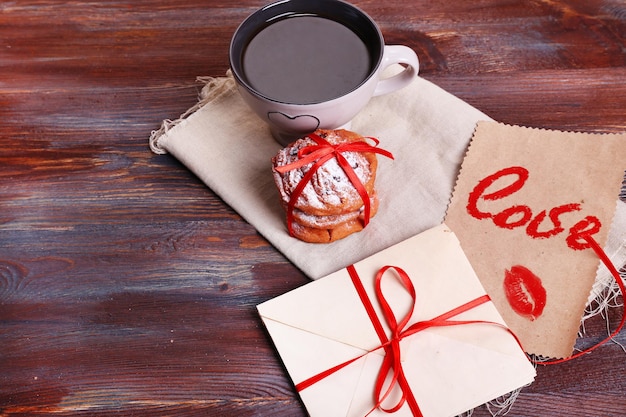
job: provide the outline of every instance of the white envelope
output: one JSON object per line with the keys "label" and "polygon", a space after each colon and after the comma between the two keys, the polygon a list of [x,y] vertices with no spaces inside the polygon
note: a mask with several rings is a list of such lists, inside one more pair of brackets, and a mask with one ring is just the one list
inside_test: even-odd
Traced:
{"label": "white envelope", "polygon": [[[311,417],[364,416],[375,406],[374,387],[384,356],[384,349],[373,350],[380,346],[381,342],[347,271],[344,269],[259,305],[258,310],[288,372],[295,385],[346,361],[363,356],[349,365],[299,392]],[[512,334],[502,327],[494,324],[479,323],[430,328],[401,340],[402,366],[411,391],[424,417],[455,416],[532,382],[537,373]],[[359,262],[354,266],[384,328],[390,334],[374,292],[374,278],[377,271],[386,265],[399,267],[406,271],[416,290],[415,308],[409,324],[434,318],[486,294],[464,254],[454,233],[444,224],[417,235]],[[382,290],[398,321],[409,311],[413,299],[390,271],[383,276]],[[478,320],[505,324],[492,302],[488,301],[457,316],[452,320]],[[409,416],[413,413],[405,403],[393,416]],[[390,415],[377,409],[370,416]],[[395,398],[388,398],[383,405],[393,405]]]}

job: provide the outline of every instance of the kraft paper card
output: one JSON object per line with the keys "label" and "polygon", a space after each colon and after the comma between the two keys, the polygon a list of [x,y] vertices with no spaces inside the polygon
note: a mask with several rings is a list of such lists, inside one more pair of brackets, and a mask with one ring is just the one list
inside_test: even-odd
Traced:
{"label": "kraft paper card", "polygon": [[526,352],[550,358],[568,357],[572,354],[584,309],[593,286],[600,261],[583,237],[588,234],[603,247],[613,219],[626,165],[626,134],[590,134],[552,131],[513,126],[492,122],[479,122],[463,164],[445,222],[457,235],[467,256],[484,286],[507,323],[520,339]]}
{"label": "kraft paper card", "polygon": [[[400,375],[391,395],[382,402],[382,407],[401,405],[394,416],[421,415],[428,417],[455,416],[531,383],[535,376],[535,370],[486,293],[464,254],[456,236],[444,223],[408,239],[346,268],[259,305],[258,311],[311,417],[344,416],[363,416],[372,410],[371,416],[389,415],[376,407],[379,397],[374,395],[377,379],[391,376],[385,370],[398,369]],[[396,333],[406,338],[394,338],[394,319],[399,324]],[[395,267],[407,273],[404,277],[411,284],[401,281],[402,276]],[[405,403],[398,402],[401,391],[407,396]],[[394,317],[385,309],[383,298],[387,301]],[[455,325],[444,325],[440,321],[460,321]],[[390,349],[396,340],[399,344],[397,350]],[[381,347],[385,340],[390,342],[385,348]],[[411,298],[410,285],[415,291]]]}

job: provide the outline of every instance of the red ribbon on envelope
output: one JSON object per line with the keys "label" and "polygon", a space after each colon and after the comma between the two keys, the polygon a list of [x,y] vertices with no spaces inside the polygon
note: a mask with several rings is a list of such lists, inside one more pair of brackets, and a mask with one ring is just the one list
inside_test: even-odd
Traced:
{"label": "red ribbon on envelope", "polygon": [[[449,311],[429,320],[420,321],[408,326],[415,307],[416,297],[415,289],[408,274],[400,268],[395,266],[385,266],[378,271],[375,277],[375,293],[382,311],[383,316],[392,334],[387,335],[355,268],[351,265],[347,267],[348,273],[378,336],[381,344],[364,354],[333,367],[297,384],[295,389],[302,391],[370,353],[384,348],[385,354],[374,388],[374,406],[366,415],[370,414],[378,408],[387,413],[394,413],[407,403],[414,416],[421,417],[422,413],[404,374],[401,361],[400,342],[405,338],[432,327],[474,324],[489,324],[498,326],[508,331],[520,343],[514,333],[507,326],[496,322],[477,320],[452,320],[455,316],[472,309],[491,300],[487,293]],[[381,284],[384,273],[390,269],[395,270],[397,278],[412,298],[411,307],[404,317],[398,322],[391,308],[382,291]],[[397,386],[403,394],[395,404],[389,407],[382,406],[384,402]],[[385,382],[391,372],[391,378],[385,390]]]}
{"label": "red ribbon on envelope", "polygon": [[275,168],[281,174],[304,166],[313,163],[313,165],[305,174],[291,194],[287,209],[287,224],[290,234],[294,234],[292,229],[293,219],[293,211],[298,199],[306,186],[311,180],[318,168],[331,159],[335,157],[338,163],[359,194],[364,204],[364,214],[363,227],[367,226],[370,216],[371,205],[369,196],[364,186],[342,153],[347,152],[373,152],[393,159],[393,155],[389,152],[378,147],[379,141],[374,138],[366,138],[372,140],[376,143],[373,145],[363,141],[346,142],[333,145],[315,133],[311,133],[306,136],[318,144],[305,147],[299,150],[298,155],[299,159],[292,163]]}

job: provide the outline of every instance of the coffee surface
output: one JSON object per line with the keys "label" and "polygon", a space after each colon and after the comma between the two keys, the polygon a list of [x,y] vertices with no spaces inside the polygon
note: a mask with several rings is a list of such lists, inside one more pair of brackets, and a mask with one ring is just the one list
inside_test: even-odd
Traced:
{"label": "coffee surface", "polygon": [[344,25],[332,20],[316,16],[298,16],[283,19],[264,28],[252,38],[243,54],[243,69],[248,83],[257,91],[267,98],[288,103],[307,104],[325,101],[342,96],[354,89],[366,79],[371,69],[372,59],[367,47],[358,35]]}

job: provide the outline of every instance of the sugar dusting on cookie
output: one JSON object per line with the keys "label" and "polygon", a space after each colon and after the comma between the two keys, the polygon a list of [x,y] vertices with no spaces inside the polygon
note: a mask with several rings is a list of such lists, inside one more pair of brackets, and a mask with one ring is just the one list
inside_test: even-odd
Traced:
{"label": "sugar dusting on cookie", "polygon": [[[328,161],[317,170],[310,182],[304,189],[297,202],[295,207],[309,207],[319,209],[328,209],[328,207],[338,207],[359,205],[361,199],[357,191],[335,158]],[[314,163],[310,163],[300,169],[290,171],[284,174],[278,174],[280,182],[278,183],[282,200],[287,204],[293,191]],[[372,173],[369,160],[362,154],[355,152],[344,152],[344,156],[361,182],[365,184],[371,179]],[[283,166],[298,160],[298,150],[316,144],[310,139],[306,137],[297,141],[288,147],[281,150],[275,158],[275,166]],[[341,141],[341,137],[335,132],[330,132],[322,137],[334,145]]]}
{"label": "sugar dusting on cookie", "polygon": [[293,142],[278,152],[272,160],[272,171],[282,204],[287,214],[287,227],[290,235],[306,242],[315,243],[329,243],[343,238],[363,230],[378,210],[379,202],[374,186],[378,164],[377,153],[393,159],[393,155],[387,151],[377,147],[379,142],[374,138],[366,138],[354,132],[339,130],[318,130]]}

